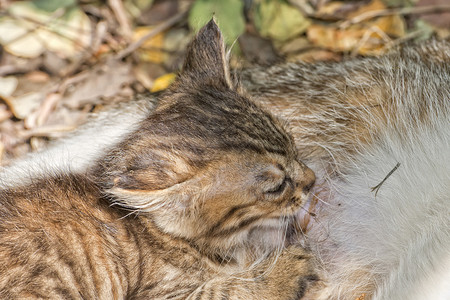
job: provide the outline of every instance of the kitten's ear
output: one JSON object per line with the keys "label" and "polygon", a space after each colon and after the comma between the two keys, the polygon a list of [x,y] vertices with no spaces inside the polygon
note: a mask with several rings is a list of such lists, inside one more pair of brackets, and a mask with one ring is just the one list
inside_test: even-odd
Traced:
{"label": "kitten's ear", "polygon": [[162,189],[156,190],[129,189],[116,186],[108,190],[108,193],[115,196],[113,203],[134,211],[143,212],[149,212],[164,208],[172,209],[173,211],[184,210],[191,202],[192,193],[190,191],[192,188],[189,183],[184,182]]}
{"label": "kitten's ear", "polygon": [[195,76],[196,80],[203,78],[209,78],[220,81],[230,88],[234,87],[232,83],[222,34],[214,19],[211,19],[205,26],[201,28],[197,35],[188,47],[186,59],[181,74],[187,76]]}
{"label": "kitten's ear", "polygon": [[179,208],[183,209],[191,203],[192,197],[195,193],[198,179],[189,171],[188,167],[182,159],[178,159],[174,156],[171,161],[172,165],[160,166],[151,165],[141,169],[128,170],[124,172],[119,172],[108,178],[105,187],[107,187],[106,193],[115,196],[112,198],[115,204],[137,211],[148,212],[164,207]]}

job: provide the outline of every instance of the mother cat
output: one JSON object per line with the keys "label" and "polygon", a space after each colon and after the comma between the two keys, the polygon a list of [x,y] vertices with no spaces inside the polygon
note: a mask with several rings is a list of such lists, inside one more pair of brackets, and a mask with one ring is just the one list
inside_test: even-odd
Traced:
{"label": "mother cat", "polygon": [[276,119],[236,91],[231,80],[226,62],[221,34],[213,20],[203,28],[190,46],[182,74],[169,90],[165,92],[155,110],[119,143],[111,148],[97,161],[89,172],[78,172],[59,169],[22,177],[23,181],[8,185],[0,192],[0,299],[46,298],[57,299],[293,299],[302,297],[309,285],[317,280],[309,255],[301,247],[291,246],[284,248],[294,225],[295,217],[315,179],[312,171],[299,161],[293,141]]}
{"label": "mother cat", "polygon": [[307,237],[323,267],[323,276],[328,283],[323,299],[354,299],[358,298],[383,300],[400,299],[450,299],[450,43],[433,41],[420,46],[409,46],[379,58],[356,59],[337,63],[307,65],[303,64],[287,64],[247,71],[241,77],[249,93],[271,108],[272,112],[288,119],[303,161],[315,171],[317,178],[314,194],[318,203],[311,208],[316,214],[309,224]]}

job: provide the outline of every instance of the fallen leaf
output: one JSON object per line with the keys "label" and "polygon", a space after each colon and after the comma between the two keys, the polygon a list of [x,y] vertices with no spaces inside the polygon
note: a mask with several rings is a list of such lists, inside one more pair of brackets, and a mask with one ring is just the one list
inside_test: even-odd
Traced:
{"label": "fallen leaf", "polygon": [[297,52],[302,50],[306,48],[310,48],[312,46],[308,39],[307,38],[302,36],[294,39],[288,42],[283,44],[279,49],[280,53],[284,55],[289,55],[289,53]]}
{"label": "fallen leaf", "polygon": [[312,63],[322,61],[340,61],[342,60],[342,56],[335,52],[327,50],[323,50],[311,49],[313,50],[305,51],[295,55],[291,55],[287,57],[287,61],[292,62],[296,62],[301,61],[309,63]]}
{"label": "fallen leaf", "polygon": [[47,82],[49,80],[50,76],[46,73],[41,71],[36,70],[30,72],[25,75],[25,78],[30,81],[34,82],[39,83]]}
{"label": "fallen leaf", "polygon": [[19,2],[13,2],[8,8],[8,14],[13,17],[3,17],[0,21],[0,43],[5,46],[5,49],[9,52],[19,56],[30,57],[36,57],[43,53],[45,49],[53,51],[64,57],[72,57],[81,51],[86,50],[91,41],[92,31],[89,18],[81,9],[76,6],[69,8],[62,7],[54,12],[42,10],[31,1],[21,1]]}
{"label": "fallen leaf", "polygon": [[274,40],[283,41],[293,38],[304,32],[311,23],[309,19],[304,16],[299,10],[283,1],[277,0],[262,0],[255,8],[254,14],[255,24],[259,32],[263,37],[267,37]]}
{"label": "fallen leaf", "polygon": [[[406,26],[404,20],[400,15],[390,15],[376,18],[360,23],[351,25],[344,28],[338,28],[332,25],[312,24],[307,31],[307,37],[314,45],[337,52],[349,52],[358,53],[364,55],[377,55],[382,53],[384,49],[384,45],[392,39],[405,36]],[[374,0],[366,5],[361,7],[357,10],[348,14],[348,20],[367,12],[378,10],[385,9],[385,5],[379,0]]]}
{"label": "fallen leaf", "polygon": [[19,97],[15,97],[3,98],[11,110],[14,116],[19,119],[24,119],[32,113],[36,109],[40,106],[40,104],[44,97],[43,93],[39,92],[33,92],[25,94]]}
{"label": "fallen leaf", "polygon": [[85,71],[84,76],[81,81],[73,86],[69,95],[66,96],[63,101],[69,108],[78,108],[90,103],[96,104],[100,98],[107,97],[111,97],[118,94],[124,86],[129,85],[133,79],[131,72],[131,65],[110,58],[106,63],[97,65],[95,68]]}
{"label": "fallen leaf", "polygon": [[135,76],[139,83],[141,83],[147,90],[151,90],[151,89],[153,86],[153,81],[150,77],[148,73],[145,69],[140,66],[142,65],[138,65],[133,68],[133,72]]}
{"label": "fallen leaf", "polygon": [[346,18],[349,19],[353,18],[367,12],[374,11],[382,10],[386,9],[386,5],[384,4],[382,0],[372,0],[366,4],[359,7],[357,10],[351,11],[346,15]]}
{"label": "fallen leaf", "polygon": [[390,15],[392,16],[381,17],[376,20],[372,23],[372,26],[376,26],[384,32],[389,35],[395,37],[401,37],[405,35],[406,30],[406,26],[404,20],[401,16],[397,15]]}
{"label": "fallen leaf", "polygon": [[176,76],[176,74],[174,73],[169,73],[159,77],[154,81],[153,86],[151,90],[151,92],[157,92],[165,89],[175,80]]}
{"label": "fallen leaf", "polygon": [[78,8],[72,8],[65,13],[64,18],[56,19],[38,31],[40,38],[45,41],[45,45],[48,50],[53,51],[64,57],[72,57],[82,51],[84,51],[89,47],[91,40],[91,30],[92,32],[90,21],[86,14]]}
{"label": "fallen leaf", "polygon": [[[164,57],[162,49],[164,34],[161,32],[151,38],[146,40],[141,46],[138,50],[138,53],[141,60],[149,62],[160,63],[162,62]],[[138,27],[134,30],[133,35],[133,42],[138,40],[153,30],[154,26],[144,26],[142,27]]]}
{"label": "fallen leaf", "polygon": [[15,77],[10,76],[8,77],[0,77],[0,96],[5,97],[10,97],[16,89],[18,84],[18,79]]}
{"label": "fallen leaf", "polygon": [[33,26],[28,22],[20,20],[15,20],[5,17],[0,19],[0,44],[4,46],[5,50],[14,55],[29,58],[34,58],[39,56],[45,51],[45,47],[39,36],[33,31]]}
{"label": "fallen leaf", "polygon": [[76,0],[33,0],[32,2],[34,6],[42,10],[49,12],[54,12],[56,9],[66,7],[72,6],[76,5]]}

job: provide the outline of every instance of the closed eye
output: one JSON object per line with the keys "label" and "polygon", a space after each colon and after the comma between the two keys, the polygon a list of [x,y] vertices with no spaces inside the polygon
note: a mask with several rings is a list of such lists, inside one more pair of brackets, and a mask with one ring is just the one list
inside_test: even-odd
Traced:
{"label": "closed eye", "polygon": [[272,189],[268,190],[265,192],[266,194],[277,195],[281,194],[285,189],[287,185],[288,181],[292,180],[288,177],[285,177],[281,183]]}

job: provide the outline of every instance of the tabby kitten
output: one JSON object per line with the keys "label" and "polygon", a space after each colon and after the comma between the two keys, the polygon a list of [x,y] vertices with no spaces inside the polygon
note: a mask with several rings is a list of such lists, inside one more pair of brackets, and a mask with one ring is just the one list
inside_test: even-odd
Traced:
{"label": "tabby kitten", "polygon": [[177,81],[161,98],[154,112],[138,124],[138,128],[105,153],[88,173],[65,172],[29,179],[27,184],[4,188],[0,193],[0,299],[40,298],[68,299],[298,299],[316,279],[309,253],[298,246],[286,246],[298,212],[315,180],[313,172],[298,160],[293,141],[276,119],[236,91],[231,80],[225,58],[222,37],[215,23],[211,21],[199,33],[190,46],[183,71]]}

